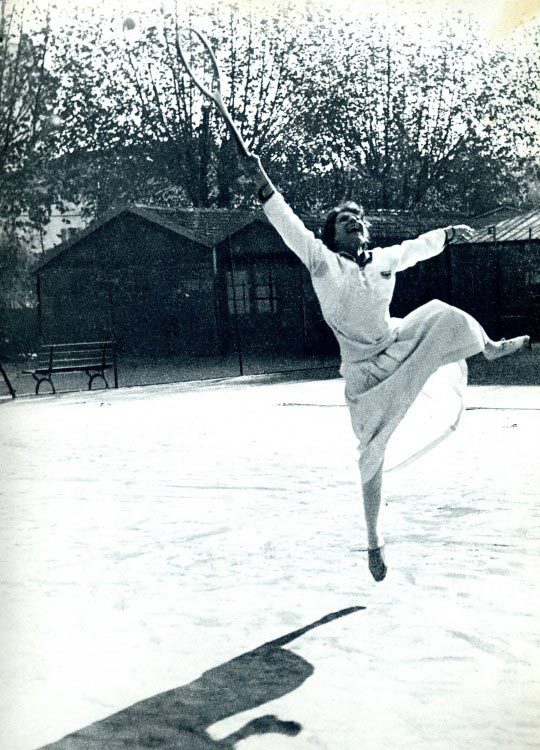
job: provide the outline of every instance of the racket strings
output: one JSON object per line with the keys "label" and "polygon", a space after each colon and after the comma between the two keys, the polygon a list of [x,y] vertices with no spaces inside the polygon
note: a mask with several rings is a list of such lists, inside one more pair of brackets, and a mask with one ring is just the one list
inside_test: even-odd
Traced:
{"label": "racket strings", "polygon": [[241,153],[248,155],[248,150],[241,134],[233,121],[232,117],[222,97],[221,88],[221,77],[217,62],[209,43],[201,33],[192,28],[182,40],[177,31],[177,49],[179,57],[196,87],[207,97],[213,100],[235,141]]}
{"label": "racket strings", "polygon": [[186,65],[194,83],[206,93],[214,97],[220,97],[221,93],[221,82],[218,68],[214,56],[210,49],[197,32],[191,30],[178,39],[179,53]]}

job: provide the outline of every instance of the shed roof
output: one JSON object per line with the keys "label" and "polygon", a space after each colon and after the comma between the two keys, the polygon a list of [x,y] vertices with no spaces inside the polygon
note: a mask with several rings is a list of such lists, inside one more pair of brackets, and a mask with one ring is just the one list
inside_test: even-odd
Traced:
{"label": "shed roof", "polygon": [[143,218],[207,248],[212,248],[234,233],[257,220],[267,221],[261,210],[201,209],[170,209],[163,207],[152,207],[135,204],[125,206],[104,214],[67,241],[55,246],[38,265],[36,270],[40,270],[60,255],[66,252],[86,237],[92,234],[114,219],[129,214]]}
{"label": "shed roof", "polygon": [[151,220],[161,224],[165,223],[173,230],[181,234],[185,234],[196,241],[209,247],[214,247],[228,237],[257,220],[267,220],[261,210],[237,209],[185,208],[172,208],[135,204],[134,208]]}
{"label": "shed roof", "polygon": [[[267,220],[260,209],[172,208],[134,204],[138,208],[159,221],[167,221],[190,231],[200,240],[213,246],[245,226],[257,219]],[[464,220],[460,215],[457,219],[455,213],[449,212],[429,215],[425,213],[420,214],[416,211],[399,209],[373,209],[366,214],[371,226],[371,234],[378,239],[400,237],[404,239],[417,236],[420,232]],[[522,215],[524,210],[509,204],[503,204],[490,211],[474,216],[466,220],[470,225],[479,230],[495,223]],[[316,233],[320,231],[326,212],[308,214],[302,217],[307,226]]]}
{"label": "shed roof", "polygon": [[540,206],[512,218],[506,219],[490,226],[485,227],[476,232],[470,241],[470,244],[482,243],[505,242],[513,242],[540,239]]}
{"label": "shed roof", "polygon": [[518,216],[523,215],[524,210],[512,204],[503,204],[480,214],[476,214],[467,218],[466,223],[470,226],[478,231],[482,229]]}
{"label": "shed roof", "polygon": [[[176,208],[131,204],[105,213],[69,240],[56,246],[46,255],[38,266],[38,270],[114,219],[126,215],[138,216],[207,248],[213,248],[243,228],[257,221],[267,221],[262,209]],[[369,212],[367,217],[371,224],[371,235],[375,241],[383,241],[387,238],[394,240],[398,238],[402,240],[414,237],[437,226],[443,226],[454,221],[452,216],[421,216],[411,211],[381,209]],[[319,231],[324,217],[318,213],[303,217],[305,224],[317,234]],[[493,235],[481,240],[482,235],[480,231],[473,241],[493,241]],[[540,213],[540,208],[536,212],[537,219],[535,231],[538,235],[538,217]],[[522,220],[529,214],[525,214],[510,221]],[[500,235],[497,229],[497,239],[503,239]],[[509,222],[500,222],[501,226]]]}
{"label": "shed roof", "polygon": [[[267,221],[262,209],[176,208],[132,204],[107,212],[92,222],[87,227],[65,242],[55,246],[38,265],[36,270],[39,270],[114,219],[126,215],[138,216],[207,248],[213,248],[243,228],[257,221]],[[398,211],[382,210],[371,213],[368,217],[372,225],[372,235],[377,239],[401,237],[403,239],[414,236],[421,231],[433,227],[433,221],[421,227],[417,219]],[[304,216],[307,227],[318,233],[324,218],[320,215]]]}

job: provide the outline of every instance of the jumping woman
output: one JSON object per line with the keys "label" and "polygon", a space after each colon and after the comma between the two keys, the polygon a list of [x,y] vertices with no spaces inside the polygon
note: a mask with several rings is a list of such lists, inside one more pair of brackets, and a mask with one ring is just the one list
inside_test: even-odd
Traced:
{"label": "jumping woman", "polygon": [[362,208],[351,201],[330,210],[319,239],[305,227],[272,184],[255,155],[241,155],[240,160],[243,171],[253,182],[267,218],[281,236],[284,242],[307,267],[325,320],[337,338],[341,355],[341,373],[345,381],[345,395],[355,434],[359,442],[359,460],[367,533],[369,570],[376,581],[382,581],[387,573],[383,538],[378,528],[384,455],[389,438],[433,376],[448,382],[448,394],[456,393],[456,375],[466,382],[465,359],[481,352],[490,361],[517,352],[529,342],[528,336],[493,342],[477,321],[464,311],[437,300],[425,304],[402,319],[390,318],[389,307],[394,291],[396,273],[442,252],[448,244],[469,240],[473,231],[467,225],[457,225],[431,231],[395,246],[368,250],[368,225]]}

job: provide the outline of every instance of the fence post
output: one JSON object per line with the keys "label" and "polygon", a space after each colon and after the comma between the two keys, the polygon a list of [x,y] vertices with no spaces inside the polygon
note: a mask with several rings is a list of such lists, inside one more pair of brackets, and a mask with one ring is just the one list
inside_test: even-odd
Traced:
{"label": "fence post", "polygon": [[112,345],[113,357],[114,379],[114,385],[115,389],[118,389],[118,372],[117,359],[116,342],[117,341],[113,340]]}
{"label": "fence post", "polygon": [[449,304],[453,304],[453,289],[452,268],[452,264],[451,251],[450,246],[447,246],[444,251],[444,257],[446,276],[446,290],[447,300]]}
{"label": "fence post", "polygon": [[503,334],[502,330],[501,311],[501,270],[499,246],[495,244],[494,248],[495,256],[495,313],[496,317],[495,326],[495,332],[496,338],[500,338]]}
{"label": "fence post", "polygon": [[229,235],[227,239],[228,254],[227,252],[228,262],[231,278],[233,307],[234,325],[235,338],[237,351],[240,376],[244,375],[243,361],[241,343],[238,314],[236,295],[236,290],[234,270],[232,258],[232,249],[230,235]]}
{"label": "fence post", "polygon": [[13,399],[17,396],[6,373],[1,363],[0,364],[0,372],[11,395]]}
{"label": "fence post", "polygon": [[37,296],[38,318],[38,333],[40,343],[43,339],[43,310],[42,305],[41,282],[41,276],[39,270],[36,275],[36,292]]}

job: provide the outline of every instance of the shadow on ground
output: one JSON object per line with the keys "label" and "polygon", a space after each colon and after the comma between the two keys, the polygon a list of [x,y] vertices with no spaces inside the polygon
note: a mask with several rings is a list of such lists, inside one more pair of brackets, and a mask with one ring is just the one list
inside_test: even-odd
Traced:
{"label": "shadow on ground", "polygon": [[365,608],[358,606],[334,612],[302,628],[266,643],[253,650],[205,672],[195,681],[144,700],[44,747],[40,750],[109,750],[155,748],[162,750],[230,750],[240,741],[252,735],[274,733],[297,735],[303,727],[295,721],[284,721],[273,715],[264,715],[249,722],[236,732],[221,740],[213,740],[206,731],[208,727],[226,718],[267,703],[295,690],[314,672],[314,667],[303,658],[282,647],[312,629]]}

